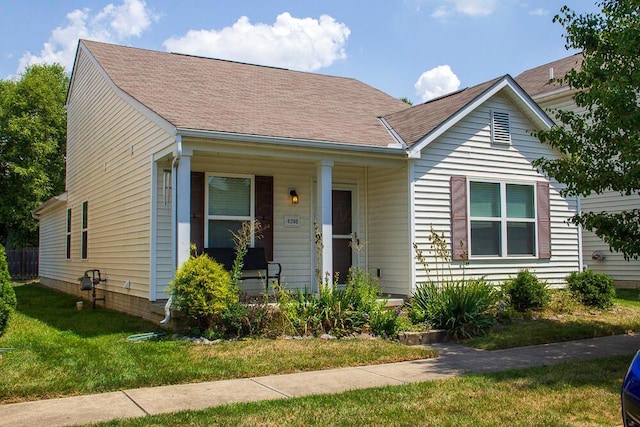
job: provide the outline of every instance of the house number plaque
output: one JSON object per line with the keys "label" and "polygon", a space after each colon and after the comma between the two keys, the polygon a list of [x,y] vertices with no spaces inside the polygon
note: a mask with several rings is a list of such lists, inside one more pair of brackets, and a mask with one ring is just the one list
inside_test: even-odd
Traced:
{"label": "house number plaque", "polygon": [[298,228],[300,225],[300,217],[297,215],[285,215],[284,220],[284,227],[287,228]]}

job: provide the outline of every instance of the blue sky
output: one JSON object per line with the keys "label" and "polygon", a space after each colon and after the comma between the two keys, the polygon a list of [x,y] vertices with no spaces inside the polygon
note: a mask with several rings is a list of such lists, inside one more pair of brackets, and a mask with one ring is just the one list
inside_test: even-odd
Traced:
{"label": "blue sky", "polygon": [[143,48],[172,51],[356,78],[396,97],[405,97],[418,102],[509,73],[514,76],[525,70],[569,55],[564,46],[563,27],[551,20],[565,4],[578,13],[597,12],[594,0],[270,0],[66,0],[0,0],[0,78],[5,79],[19,75],[29,63],[57,62],[71,69],[78,39],[83,38]]}

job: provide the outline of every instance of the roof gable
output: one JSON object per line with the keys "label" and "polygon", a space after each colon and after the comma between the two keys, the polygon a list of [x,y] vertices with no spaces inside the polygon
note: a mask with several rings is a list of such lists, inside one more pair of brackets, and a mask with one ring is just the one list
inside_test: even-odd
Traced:
{"label": "roof gable", "polygon": [[500,91],[504,91],[509,97],[537,127],[550,127],[554,124],[549,117],[509,75],[505,76],[468,88],[441,97],[399,112],[385,116],[384,120],[402,140],[408,146],[409,156],[417,155],[422,149],[465,117],[480,105]]}
{"label": "roof gable", "polygon": [[407,107],[402,101],[354,79],[294,71],[277,68],[113,45],[83,40],[79,43],[96,61],[116,87],[154,112],[179,130],[195,130],[266,137],[384,147],[394,144],[395,140],[380,121],[378,117]]}

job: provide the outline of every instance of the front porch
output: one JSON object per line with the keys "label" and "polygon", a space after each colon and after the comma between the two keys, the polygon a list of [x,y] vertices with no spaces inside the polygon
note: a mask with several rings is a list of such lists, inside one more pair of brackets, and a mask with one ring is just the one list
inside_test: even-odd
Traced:
{"label": "front porch", "polygon": [[[198,249],[233,246],[230,232],[246,221],[260,221],[266,228],[262,239],[253,240],[252,246],[263,247],[269,260],[282,264],[282,286],[291,290],[317,291],[316,270],[343,279],[351,266],[361,267],[379,279],[382,292],[395,295],[407,295],[411,292],[412,262],[408,213],[409,200],[406,162],[398,155],[362,155],[345,152],[333,153],[299,149],[263,147],[258,144],[242,144],[242,154],[237,153],[238,147],[226,142],[190,139],[183,142],[182,156],[177,160],[174,152],[155,160],[154,174],[153,249],[151,299],[155,300],[167,298],[165,288],[172,279],[175,267],[188,259],[191,244],[195,244]],[[251,294],[262,293],[264,288],[260,280],[246,280],[241,286],[243,291]],[[316,252],[316,223],[322,244],[321,254]]]}

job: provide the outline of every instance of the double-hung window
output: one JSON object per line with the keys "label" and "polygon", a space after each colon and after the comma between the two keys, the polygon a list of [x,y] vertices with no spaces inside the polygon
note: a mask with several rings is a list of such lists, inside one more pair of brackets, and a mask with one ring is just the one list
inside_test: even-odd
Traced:
{"label": "double-hung window", "polygon": [[238,232],[244,222],[253,222],[255,209],[254,194],[254,176],[207,174],[206,203],[207,220],[205,225],[206,247],[213,248],[234,248],[233,234]]}
{"label": "double-hung window", "polygon": [[71,229],[72,223],[71,225],[72,215],[72,209],[68,208],[66,212],[66,253],[65,255],[67,260],[71,259]]}
{"label": "double-hung window", "polygon": [[537,255],[536,234],[536,190],[534,185],[496,182],[469,181],[469,219],[471,243],[470,242],[471,257],[533,257]]}
{"label": "double-hung window", "polygon": [[82,220],[81,241],[81,259],[88,259],[88,202],[84,201],[82,204]]}

